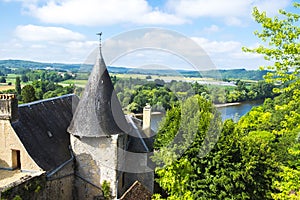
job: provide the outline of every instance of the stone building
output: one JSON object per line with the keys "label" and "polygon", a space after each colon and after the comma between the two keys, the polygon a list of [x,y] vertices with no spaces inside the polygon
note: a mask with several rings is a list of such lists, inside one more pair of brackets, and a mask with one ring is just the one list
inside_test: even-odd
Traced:
{"label": "stone building", "polygon": [[[100,49],[99,58],[94,67],[81,99],[72,94],[17,106],[17,101],[15,95],[0,95],[0,197],[8,199],[18,195],[25,199],[103,199],[103,184],[109,185],[110,194],[113,199],[120,198],[137,181],[148,191],[153,192],[154,177],[153,170],[153,165],[149,158],[153,150],[153,134],[149,128],[151,109],[148,105],[145,112],[145,122],[147,131],[143,132],[143,122],[129,115],[124,115],[116,95]],[[31,192],[27,193],[29,185],[34,185]],[[10,181],[5,182],[10,175]]]}
{"label": "stone building", "polygon": [[[71,152],[69,135],[66,130],[72,118],[72,102],[78,102],[78,98],[73,95],[66,95],[61,97],[25,104],[18,106],[15,95],[0,94],[0,99],[0,188],[0,196],[5,199],[11,199],[16,195],[21,195],[25,199],[31,197],[34,199],[73,199],[72,193],[74,178],[74,157]],[[28,185],[34,186],[34,183],[39,183],[31,189],[34,191],[39,189],[38,193],[28,190]],[[21,188],[23,187],[27,188],[27,193]]]}
{"label": "stone building", "polygon": [[91,74],[85,90],[74,114],[73,119],[68,129],[70,136],[72,149],[76,158],[76,174],[82,178],[75,178],[75,184],[79,198],[82,199],[96,196],[98,192],[95,186],[100,188],[103,181],[110,182],[112,197],[119,197],[137,180],[151,191],[153,190],[153,169],[149,168],[151,163],[149,157],[152,150],[151,137],[146,137],[142,130],[137,128],[139,122],[131,116],[125,116],[116,95],[100,49],[100,54]]}

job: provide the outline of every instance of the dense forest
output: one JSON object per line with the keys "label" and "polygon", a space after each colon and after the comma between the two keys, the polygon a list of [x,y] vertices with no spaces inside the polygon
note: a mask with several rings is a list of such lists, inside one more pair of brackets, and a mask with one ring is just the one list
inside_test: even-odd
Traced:
{"label": "dense forest", "polygon": [[236,87],[228,87],[213,85],[201,85],[196,82],[194,83],[179,81],[164,82],[163,80],[157,79],[150,81],[143,79],[136,78],[124,79],[119,79],[114,76],[112,78],[115,90],[123,108],[128,111],[136,113],[142,112],[143,106],[149,103],[154,111],[166,111],[174,105],[178,103],[179,99],[181,102],[189,97],[197,94],[214,103],[228,103],[262,99],[269,98],[276,96],[272,89],[276,88],[274,84],[263,81],[258,81],[247,85],[244,81],[236,80]]}
{"label": "dense forest", "polygon": [[[257,200],[266,199],[273,199],[278,200],[285,199],[300,200],[300,81],[299,74],[300,68],[299,63],[300,45],[299,41],[300,29],[298,22],[300,15],[280,10],[280,17],[269,18],[265,12],[260,12],[254,7],[253,16],[263,29],[254,33],[266,43],[266,47],[262,45],[256,48],[243,48],[244,51],[256,53],[264,55],[266,59],[274,61],[274,65],[266,67],[274,72],[268,72],[264,79],[268,83],[276,83],[277,87],[272,89],[278,96],[265,99],[264,104],[253,109],[235,124],[231,119],[222,123],[219,115],[211,101],[200,95],[191,96],[185,101],[167,111],[166,116],[161,125],[155,140],[155,151],[153,159],[158,166],[156,170],[157,182],[164,192],[154,195],[154,199],[186,199],[190,200],[195,199],[253,199]],[[299,10],[300,4],[295,4],[295,9]]]}

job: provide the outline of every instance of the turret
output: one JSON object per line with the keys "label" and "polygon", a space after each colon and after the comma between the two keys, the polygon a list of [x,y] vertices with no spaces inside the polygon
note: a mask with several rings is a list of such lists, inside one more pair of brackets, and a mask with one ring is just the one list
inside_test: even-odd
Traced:
{"label": "turret", "polygon": [[0,94],[0,120],[9,120],[12,122],[16,121],[18,118],[18,101],[15,94]]}
{"label": "turret", "polygon": [[99,58],[94,66],[85,89],[79,103],[73,116],[72,122],[68,128],[71,144],[76,160],[76,177],[81,177],[75,180],[77,187],[78,199],[96,199],[102,193],[101,189],[101,185],[105,182],[109,183],[112,198],[117,199],[118,188],[122,188],[123,184],[117,184],[122,181],[121,172],[117,170],[126,161],[122,153],[127,143],[127,138],[125,133],[129,132],[129,126],[126,120],[119,101],[116,94],[101,52],[101,41],[100,39],[99,50]]}

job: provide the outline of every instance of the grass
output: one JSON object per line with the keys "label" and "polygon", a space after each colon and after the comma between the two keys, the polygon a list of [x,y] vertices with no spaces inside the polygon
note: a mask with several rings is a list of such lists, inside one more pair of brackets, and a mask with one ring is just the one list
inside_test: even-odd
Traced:
{"label": "grass", "polygon": [[13,85],[15,82],[15,80],[17,76],[22,76],[18,74],[8,74],[6,78],[6,82],[9,83],[10,81]]}
{"label": "grass", "polygon": [[66,86],[74,84],[79,87],[85,87],[85,86],[87,82],[87,80],[66,80],[58,83],[61,84],[59,85]]}

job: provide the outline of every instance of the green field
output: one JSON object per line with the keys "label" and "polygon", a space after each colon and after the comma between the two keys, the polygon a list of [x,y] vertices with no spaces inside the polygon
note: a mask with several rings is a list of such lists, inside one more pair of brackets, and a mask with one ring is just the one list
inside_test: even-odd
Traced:
{"label": "green field", "polygon": [[61,84],[59,85],[66,86],[72,85],[74,84],[76,86],[81,87],[85,87],[85,86],[87,82],[87,80],[66,80],[58,83]]}
{"label": "green field", "polygon": [[[207,82],[207,83],[211,82],[215,82],[217,81],[212,78],[204,78],[192,77],[174,76],[165,76],[155,75],[151,75],[151,79],[153,80],[158,79],[165,80],[163,81],[169,82],[173,80],[178,81],[194,82],[196,81],[203,82]],[[137,78],[142,79],[147,79],[145,78],[149,75],[137,74],[117,74],[111,73],[111,75],[115,75],[117,78],[126,79],[133,78],[133,79]]]}
{"label": "green field", "polygon": [[[173,76],[169,76],[151,75],[151,80],[160,79],[166,81],[164,82],[169,82],[173,80],[178,81],[193,82],[198,81],[201,85],[201,82],[205,82],[208,86],[209,87],[223,87],[231,90],[235,88],[232,86],[224,86],[216,84],[220,81],[217,81],[212,78],[201,78],[193,77]],[[74,79],[76,80],[67,80],[57,83],[63,86],[75,85],[75,86],[84,88],[87,82],[87,80],[78,80]],[[139,74],[123,74],[111,73],[112,76],[115,76],[120,79],[128,79],[132,78],[135,79],[137,78],[142,79],[146,79],[147,75]],[[9,87],[7,87],[7,84],[2,84],[0,90],[12,89],[14,88],[15,80],[17,76],[22,76],[19,74],[8,74],[6,78],[8,84],[10,82],[13,84]],[[28,83],[23,83],[22,81],[22,86],[33,83],[29,81]],[[256,81],[251,81],[245,80],[248,82],[254,82]]]}

